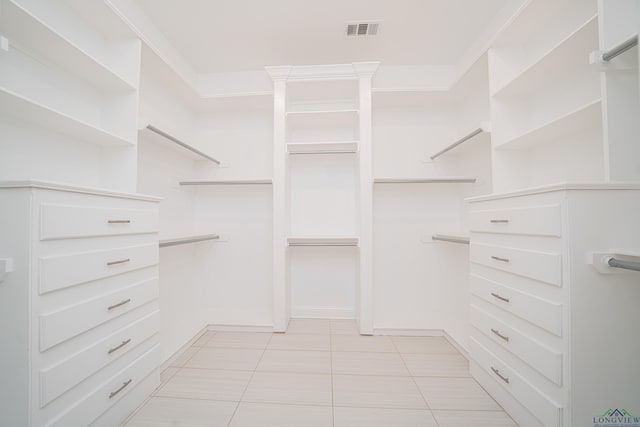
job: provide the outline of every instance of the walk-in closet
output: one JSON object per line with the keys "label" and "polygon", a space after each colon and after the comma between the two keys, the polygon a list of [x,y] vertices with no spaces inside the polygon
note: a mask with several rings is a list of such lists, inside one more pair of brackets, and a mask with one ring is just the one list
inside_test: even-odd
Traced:
{"label": "walk-in closet", "polygon": [[638,51],[640,0],[273,0],[0,0],[0,427],[168,426],[307,427],[577,427],[640,426],[640,61]]}

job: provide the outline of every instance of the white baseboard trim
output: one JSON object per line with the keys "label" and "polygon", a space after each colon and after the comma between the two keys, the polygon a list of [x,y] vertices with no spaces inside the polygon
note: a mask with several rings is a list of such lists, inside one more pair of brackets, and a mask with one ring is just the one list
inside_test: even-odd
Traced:
{"label": "white baseboard trim", "polygon": [[428,337],[443,337],[460,352],[462,356],[469,360],[469,355],[467,350],[462,347],[459,343],[444,330],[438,329],[404,329],[382,328],[374,328],[374,335],[403,336]]}
{"label": "white baseboard trim", "polygon": [[306,318],[329,319],[355,319],[355,310],[351,307],[322,307],[300,306],[291,307],[291,318]]}
{"label": "white baseboard trim", "polygon": [[189,340],[179,348],[167,359],[160,365],[160,372],[164,371],[166,368],[170,367],[173,362],[185,351],[190,347],[203,335],[208,331],[206,326],[200,330],[194,337]]}

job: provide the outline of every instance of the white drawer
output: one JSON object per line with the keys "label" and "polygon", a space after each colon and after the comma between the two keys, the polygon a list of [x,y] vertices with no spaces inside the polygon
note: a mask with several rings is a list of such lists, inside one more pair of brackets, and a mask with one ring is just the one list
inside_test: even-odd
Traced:
{"label": "white drawer", "polygon": [[45,369],[40,370],[40,407],[43,407],[66,391],[87,378],[97,371],[128,352],[159,331],[159,310],[152,313],[130,324],[90,346],[79,351],[63,361]]}
{"label": "white drawer", "polygon": [[65,205],[42,203],[40,207],[41,220],[40,225],[40,240],[62,239],[73,238],[131,234],[150,233],[157,232],[159,227],[158,209],[133,209],[98,207],[90,207],[78,205]]}
{"label": "white drawer", "polygon": [[51,423],[49,427],[88,426],[106,410],[124,397],[148,376],[159,364],[159,343],[108,380],[101,384],[91,393],[79,401]]}
{"label": "white drawer", "polygon": [[99,325],[151,301],[158,298],[158,277],[153,277],[134,285],[84,301],[82,301],[54,312],[39,315],[40,331],[40,352],[44,351],[53,346],[71,338],[87,330]]}
{"label": "white drawer", "polygon": [[473,210],[469,212],[469,218],[470,230],[480,232],[550,236],[554,236],[561,237],[562,231],[561,210],[559,205],[550,205],[548,206],[537,206],[518,208],[487,210]]}
{"label": "white drawer", "polygon": [[472,305],[470,312],[470,323],[492,340],[518,357],[557,385],[562,385],[562,354],[549,348],[499,319],[483,311],[477,307]]}
{"label": "white drawer", "polygon": [[515,274],[527,277],[550,284],[557,286],[562,286],[562,256],[558,253],[553,253],[533,251],[497,246],[474,243],[470,244],[470,261],[476,263]]}
{"label": "white drawer", "polygon": [[504,362],[475,339],[476,338],[470,337],[470,353],[473,360],[493,378],[534,415],[547,427],[557,427],[561,425],[562,419],[562,407],[556,403],[527,381],[518,374]]}
{"label": "white drawer", "polygon": [[488,302],[497,306],[558,336],[562,336],[562,304],[546,300],[530,294],[526,293],[474,274],[471,274],[469,284],[471,293]]}
{"label": "white drawer", "polygon": [[41,294],[81,284],[157,264],[159,248],[155,242],[150,244],[124,247],[112,249],[52,256],[43,257],[39,259],[39,293]]}

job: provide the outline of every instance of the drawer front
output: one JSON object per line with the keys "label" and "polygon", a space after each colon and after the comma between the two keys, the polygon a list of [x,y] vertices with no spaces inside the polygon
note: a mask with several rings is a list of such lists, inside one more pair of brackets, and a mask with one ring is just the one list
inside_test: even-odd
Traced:
{"label": "drawer front", "polygon": [[58,311],[39,315],[40,331],[40,352],[44,351],[51,347],[112,319],[158,298],[158,277],[153,277],[144,281],[108,294],[104,294],[95,298],[79,302]]}
{"label": "drawer front", "polygon": [[516,399],[541,421],[544,426],[549,427],[557,427],[561,425],[562,415],[562,407],[553,401],[523,378],[488,349],[471,336],[470,341],[471,358],[481,367]]}
{"label": "drawer front", "polygon": [[470,230],[480,232],[530,235],[553,236],[560,237],[562,234],[562,226],[560,205],[551,205],[547,206],[540,206],[521,208],[498,209],[492,210],[472,210],[469,214],[469,218]]}
{"label": "drawer front", "polygon": [[40,225],[40,240],[46,240],[130,234],[153,233],[158,231],[159,227],[158,209],[133,209],[98,207],[90,207],[78,205],[64,205],[44,203],[40,205],[41,220]]}
{"label": "drawer front", "polygon": [[40,371],[40,404],[41,408],[59,396],[97,371],[128,352],[159,331],[159,310],[152,313],[140,319],[121,329],[55,365]]}
{"label": "drawer front", "polygon": [[511,273],[527,277],[559,287],[562,285],[562,256],[558,253],[539,252],[484,244],[472,243],[470,246],[470,261],[479,264]]}
{"label": "drawer front", "polygon": [[480,298],[509,312],[518,317],[528,321],[558,336],[562,336],[562,304],[549,301],[527,293],[522,292],[512,288],[471,273],[470,278],[470,292]]}
{"label": "drawer front", "polygon": [[39,293],[43,294],[115,275],[158,264],[158,243],[152,243],[143,245],[131,246],[105,250],[43,257],[39,259]]}
{"label": "drawer front", "polygon": [[471,324],[495,342],[515,355],[553,382],[558,385],[562,385],[562,354],[549,348],[499,319],[483,311],[477,307],[472,305],[470,312],[470,320]]}
{"label": "drawer front", "polygon": [[51,427],[88,426],[99,416],[117,402],[122,399],[151,373],[159,364],[159,344],[157,344],[107,381],[99,385],[94,391],[78,402],[50,424]]}

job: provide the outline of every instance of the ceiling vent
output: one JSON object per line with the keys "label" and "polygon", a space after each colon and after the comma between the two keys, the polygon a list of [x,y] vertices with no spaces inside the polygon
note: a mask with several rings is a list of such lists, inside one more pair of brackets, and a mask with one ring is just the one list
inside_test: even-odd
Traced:
{"label": "ceiling vent", "polygon": [[347,36],[372,36],[377,35],[381,21],[370,21],[368,22],[352,22],[347,24],[346,32]]}

